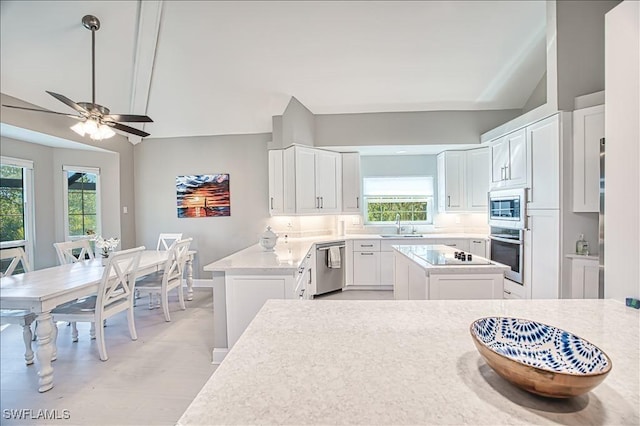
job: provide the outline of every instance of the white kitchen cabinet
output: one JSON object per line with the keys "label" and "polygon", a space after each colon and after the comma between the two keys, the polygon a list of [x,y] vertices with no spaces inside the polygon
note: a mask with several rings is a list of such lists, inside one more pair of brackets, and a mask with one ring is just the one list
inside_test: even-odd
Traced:
{"label": "white kitchen cabinet", "polygon": [[599,212],[600,147],[600,141],[604,136],[604,104],[573,111],[573,158],[574,162],[573,177],[573,212]]}
{"label": "white kitchen cabinet", "polygon": [[361,251],[359,252],[354,252],[353,261],[354,262],[353,269],[353,273],[354,277],[353,281],[353,285],[376,286],[380,285],[380,251]]}
{"label": "white kitchen cabinet", "polygon": [[468,252],[473,254],[479,256],[486,258],[488,257],[487,252],[487,241],[484,239],[469,239],[469,245]]}
{"label": "white kitchen cabinet", "polygon": [[526,295],[524,286],[515,282],[505,278],[504,281],[504,299],[525,299]]}
{"label": "white kitchen cabinet", "polygon": [[387,286],[393,285],[393,251],[380,251],[380,285]]}
{"label": "white kitchen cabinet", "polygon": [[530,159],[531,167],[528,168],[528,181],[531,187],[527,199],[527,209],[558,209],[560,205],[560,138],[559,119],[558,115],[554,115],[531,125],[526,128],[527,136],[527,149]]}
{"label": "white kitchen cabinet", "polygon": [[296,213],[307,214],[338,213],[340,209],[341,187],[341,158],[339,153],[332,152],[297,146],[292,148],[295,154],[295,197]]}
{"label": "white kitchen cabinet", "polygon": [[361,187],[360,164],[360,155],[357,153],[342,153],[342,213],[355,213],[357,214],[361,212]]}
{"label": "white kitchen cabinet", "polygon": [[269,211],[271,215],[283,214],[284,210],[284,180],[283,157],[283,150],[269,150],[268,155],[269,165],[268,169],[269,173]]}
{"label": "white kitchen cabinet", "polygon": [[466,211],[486,211],[488,206],[488,195],[491,179],[491,174],[490,153],[488,148],[480,148],[466,151],[466,193]]}
{"label": "white kitchen cabinet", "polygon": [[427,244],[439,244],[448,246],[462,251],[469,252],[470,246],[468,239],[437,239]]}
{"label": "white kitchen cabinet", "polygon": [[465,178],[466,156],[465,151],[445,151],[437,155],[438,194],[438,209],[441,213],[446,212],[455,212],[462,211],[466,208],[465,199]]}
{"label": "white kitchen cabinet", "polygon": [[472,300],[503,299],[503,290],[504,274],[443,274],[441,275],[431,274],[428,279],[428,298],[431,300]]}
{"label": "white kitchen cabinet", "polygon": [[560,295],[560,231],[559,210],[528,210],[527,214],[528,222],[528,228],[525,232],[524,239],[524,280],[527,298],[538,299],[557,299]]}
{"label": "white kitchen cabinet", "polygon": [[574,255],[570,257],[571,269],[571,298],[578,299],[595,299],[599,298],[599,262],[597,257],[591,257]]}
{"label": "white kitchen cabinet", "polygon": [[524,186],[527,182],[526,136],[525,129],[520,129],[499,138],[490,143],[491,163],[491,189]]}

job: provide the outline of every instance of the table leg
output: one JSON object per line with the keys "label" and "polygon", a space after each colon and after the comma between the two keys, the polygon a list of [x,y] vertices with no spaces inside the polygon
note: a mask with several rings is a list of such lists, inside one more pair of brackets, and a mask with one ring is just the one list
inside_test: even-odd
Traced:
{"label": "table leg", "polygon": [[186,263],[186,269],[187,275],[186,279],[187,287],[187,300],[189,301],[193,300],[193,268],[192,261],[193,261],[192,257],[188,257]]}
{"label": "table leg", "polygon": [[36,332],[38,344],[36,355],[40,368],[38,373],[39,377],[39,392],[45,392],[53,388],[53,375],[52,358],[56,351],[54,347],[55,343],[52,339],[53,329],[52,316],[50,312],[39,313],[36,319],[37,323]]}

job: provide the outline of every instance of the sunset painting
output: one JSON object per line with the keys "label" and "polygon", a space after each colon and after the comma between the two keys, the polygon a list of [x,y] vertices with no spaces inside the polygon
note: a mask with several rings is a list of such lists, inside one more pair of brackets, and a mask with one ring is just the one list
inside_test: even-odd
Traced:
{"label": "sunset painting", "polygon": [[176,177],[177,205],[177,214],[179,218],[211,217],[222,216],[230,216],[230,201],[229,174],[215,174],[213,175],[189,175]]}

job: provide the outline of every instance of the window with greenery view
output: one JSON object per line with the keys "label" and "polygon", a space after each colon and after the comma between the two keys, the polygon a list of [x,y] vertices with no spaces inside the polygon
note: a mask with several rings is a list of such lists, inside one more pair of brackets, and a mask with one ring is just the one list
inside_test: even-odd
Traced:
{"label": "window with greenery view", "polygon": [[[31,161],[1,156],[0,161],[0,240],[2,248],[21,247],[25,250],[28,259],[33,260],[32,244],[33,214],[32,190],[31,186],[33,166]],[[4,271],[8,265],[8,261],[7,264],[0,265],[0,269]],[[23,272],[17,268],[15,273]]]}
{"label": "window with greenery view", "polygon": [[398,214],[402,223],[428,224],[432,223],[433,199],[433,177],[364,177],[363,182],[363,195],[365,203],[365,222],[371,224],[382,224],[395,223]]}
{"label": "window with greenery view", "polygon": [[86,235],[99,234],[99,219],[98,215],[99,209],[99,174],[97,170],[93,171],[80,170],[69,167],[65,169],[65,175],[67,202],[67,235],[72,238]]}

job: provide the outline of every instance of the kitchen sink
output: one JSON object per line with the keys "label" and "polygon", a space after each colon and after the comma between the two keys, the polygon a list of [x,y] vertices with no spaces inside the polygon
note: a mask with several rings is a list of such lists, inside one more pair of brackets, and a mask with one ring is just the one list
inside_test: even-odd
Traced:
{"label": "kitchen sink", "polygon": [[422,238],[425,236],[421,234],[381,234],[380,237],[385,238]]}

